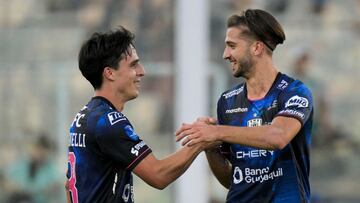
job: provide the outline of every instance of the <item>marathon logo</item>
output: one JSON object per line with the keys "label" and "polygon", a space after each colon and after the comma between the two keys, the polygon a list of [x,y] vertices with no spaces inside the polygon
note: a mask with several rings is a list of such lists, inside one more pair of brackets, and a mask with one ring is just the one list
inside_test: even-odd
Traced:
{"label": "marathon logo", "polygon": [[225,114],[226,112],[226,114],[239,113],[247,112],[248,110],[248,108],[242,108],[238,107],[240,108],[230,109],[226,110]]}
{"label": "marathon logo", "polygon": [[306,98],[298,96],[299,95],[296,95],[292,97],[285,103],[285,108],[292,106],[298,106],[296,107],[300,108],[308,107],[308,100]]}
{"label": "marathon logo", "polygon": [[110,112],[112,113],[108,113],[108,118],[111,125],[113,125],[118,122],[121,121],[126,120],[126,118],[122,113],[118,112]]}

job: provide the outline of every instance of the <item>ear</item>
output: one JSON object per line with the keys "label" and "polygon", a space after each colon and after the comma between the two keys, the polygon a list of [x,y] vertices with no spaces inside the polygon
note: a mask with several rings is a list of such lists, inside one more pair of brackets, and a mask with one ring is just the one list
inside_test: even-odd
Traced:
{"label": "ear", "polygon": [[114,73],[113,69],[109,67],[105,67],[103,71],[103,77],[106,79],[113,81],[114,79]]}
{"label": "ear", "polygon": [[252,51],[255,56],[258,56],[262,54],[265,48],[265,47],[264,43],[260,42],[261,41],[257,41],[253,44]]}

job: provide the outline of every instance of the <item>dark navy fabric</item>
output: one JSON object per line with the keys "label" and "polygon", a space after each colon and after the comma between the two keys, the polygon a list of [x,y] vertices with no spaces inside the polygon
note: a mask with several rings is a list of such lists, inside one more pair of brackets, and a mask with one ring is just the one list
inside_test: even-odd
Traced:
{"label": "dark navy fabric", "polygon": [[311,142],[311,133],[313,109],[311,92],[302,82],[295,80],[284,74],[279,73],[271,88],[264,98],[254,101],[247,99],[246,83],[243,83],[223,93],[218,102],[218,107],[217,111],[219,124],[224,125],[251,127],[265,125],[270,125],[273,119],[278,116],[292,117],[300,121],[302,127],[299,133],[295,137],[284,149],[274,151],[255,148],[234,144],[224,143],[220,148],[222,153],[229,159],[232,164],[232,175],[231,186],[228,193],[226,202],[231,203],[237,203],[241,202],[252,203],[263,203],[267,202],[282,203],[310,202],[309,169],[309,150]]}
{"label": "dark navy fabric", "polygon": [[76,116],[70,128],[68,155],[68,170],[67,175],[73,203],[92,203],[96,202],[119,203],[134,203],[132,169],[152,151],[138,136],[135,132],[130,122],[122,113],[117,111],[109,101],[102,97],[94,97]]}

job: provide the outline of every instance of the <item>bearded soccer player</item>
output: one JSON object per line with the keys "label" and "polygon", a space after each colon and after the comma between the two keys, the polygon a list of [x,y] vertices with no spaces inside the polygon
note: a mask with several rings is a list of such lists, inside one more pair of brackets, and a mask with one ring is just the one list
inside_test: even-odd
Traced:
{"label": "bearded soccer player", "polygon": [[265,11],[248,9],[241,15],[234,15],[228,18],[223,59],[230,61],[233,77],[243,77],[246,81],[224,92],[218,101],[217,114],[217,126],[216,119],[208,117],[199,118],[196,123],[183,125],[176,133],[178,141],[183,139],[183,144],[190,146],[202,143],[210,143],[216,141],[223,141],[222,145],[206,151],[207,158],[212,171],[222,185],[229,189],[226,201],[228,203],[264,203],[268,202],[285,203],[295,203],[310,202],[309,167],[309,151],[311,140],[311,133],[313,109],[311,91],[300,81],[292,78],[280,72],[273,64],[272,55],[277,45],[283,43],[285,35],[281,26],[273,16]]}
{"label": "bearded soccer player", "polygon": [[118,30],[105,33],[95,33],[83,44],[78,57],[81,74],[91,83],[95,91],[94,97],[81,110],[76,116],[70,128],[69,140],[67,181],[66,183],[68,202],[77,203],[92,203],[96,202],[117,203],[134,203],[132,171],[152,187],[160,189],[164,188],[185,172],[197,155],[206,147],[202,144],[194,147],[184,147],[176,152],[161,160],[156,159],[148,145],[139,137],[129,119],[122,113],[125,103],[135,98],[139,95],[141,80],[145,73],[144,67],[141,63],[133,44],[134,35],[121,26]]}

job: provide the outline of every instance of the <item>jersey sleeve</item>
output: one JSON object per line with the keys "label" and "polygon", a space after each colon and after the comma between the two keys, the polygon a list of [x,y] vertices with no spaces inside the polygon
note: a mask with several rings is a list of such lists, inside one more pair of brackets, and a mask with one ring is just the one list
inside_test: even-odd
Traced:
{"label": "jersey sleeve", "polygon": [[224,102],[222,98],[222,97],[218,100],[217,107],[217,117],[218,123],[219,125],[223,125],[224,124],[223,111],[224,113],[223,108],[224,104],[223,104]]}
{"label": "jersey sleeve", "polygon": [[[225,121],[224,120],[224,113],[225,111],[223,110],[224,106],[224,100],[222,95],[218,101],[217,106],[217,116],[218,124],[220,125],[224,125]],[[219,153],[221,154],[228,159],[230,159],[230,144],[228,143],[223,142],[218,148]]]}
{"label": "jersey sleeve", "polygon": [[149,154],[151,153],[151,149],[147,146],[145,142],[139,138],[132,126],[125,116],[118,112],[111,112],[103,115],[98,121],[96,127],[96,139],[99,146],[101,150],[104,154],[112,159],[120,166],[129,170],[132,170],[139,163]]}
{"label": "jersey sleeve", "polygon": [[278,116],[292,117],[300,121],[301,125],[304,125],[307,120],[310,116],[312,112],[313,108],[313,102],[312,95],[310,91],[304,84],[297,80],[296,80],[285,89],[282,93],[279,98],[279,104],[280,108],[278,113],[275,115]]}

